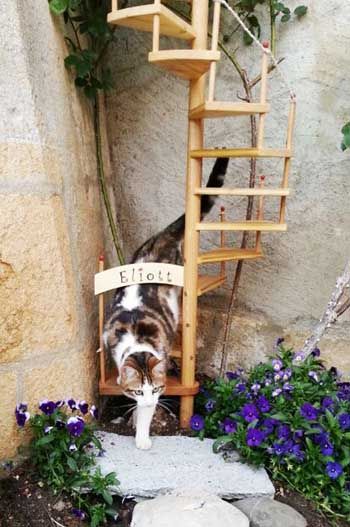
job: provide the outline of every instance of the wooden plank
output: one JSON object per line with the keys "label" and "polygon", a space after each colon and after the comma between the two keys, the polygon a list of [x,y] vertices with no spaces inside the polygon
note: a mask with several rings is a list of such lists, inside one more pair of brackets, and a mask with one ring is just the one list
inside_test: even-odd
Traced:
{"label": "wooden plank", "polygon": [[240,102],[230,102],[210,101],[206,101],[205,103],[190,110],[190,114],[189,115],[191,119],[212,118],[221,118],[233,116],[240,116],[267,113],[270,111],[270,105],[268,104]]}
{"label": "wooden plank", "polygon": [[208,50],[195,50],[189,49],[187,50],[168,50],[149,53],[148,58],[149,62],[158,66],[180,77],[189,80],[199,79],[203,74],[207,72],[212,61],[218,61],[220,58],[220,52],[215,52]]}
{"label": "wooden plank", "polygon": [[203,253],[199,255],[198,260],[199,264],[209,263],[230,261],[234,260],[238,260],[255,259],[260,258],[264,255],[260,252],[257,252],[255,248],[253,249],[249,249],[233,248],[225,247],[211,250]]}
{"label": "wooden plank", "polygon": [[292,156],[291,150],[286,149],[274,149],[266,148],[262,149],[254,148],[237,148],[233,149],[210,149],[192,150],[190,154],[192,158],[214,158],[219,157],[242,158],[288,158]]}
{"label": "wooden plank", "polygon": [[233,189],[223,188],[216,188],[203,187],[197,188],[195,190],[196,195],[212,195],[243,196],[273,196],[271,197],[290,196],[290,189],[286,188],[281,188],[277,189],[267,188],[262,189],[258,188],[237,188]]}
{"label": "wooden plank", "polygon": [[126,8],[114,11],[108,14],[107,20],[110,24],[123,26],[142,31],[153,32],[153,19],[155,15],[159,15],[160,19],[160,34],[174,37],[186,40],[193,40],[196,34],[192,26],[169,9],[163,5],[150,4],[148,5]]}
{"label": "wooden plank", "polygon": [[264,221],[257,221],[251,220],[253,221],[231,222],[217,222],[205,223],[201,222],[196,224],[196,229],[199,231],[219,231],[223,230],[230,231],[249,231],[284,232],[288,229],[286,224],[282,224]]}
{"label": "wooden plank", "polygon": [[[166,382],[166,386],[165,395],[178,396],[192,396],[197,394],[199,390],[199,383],[195,380],[192,386],[184,386],[178,378],[172,376],[168,376]],[[123,395],[122,391],[121,386],[116,383],[116,379],[117,375],[115,370],[111,371],[113,372],[108,372],[106,380],[104,383],[100,381],[99,386],[99,393],[102,395]]]}
{"label": "wooden plank", "polygon": [[214,289],[221,286],[226,281],[226,277],[227,276],[219,274],[221,275],[200,275],[198,278],[198,288],[197,292],[198,296],[202,296],[201,295]]}

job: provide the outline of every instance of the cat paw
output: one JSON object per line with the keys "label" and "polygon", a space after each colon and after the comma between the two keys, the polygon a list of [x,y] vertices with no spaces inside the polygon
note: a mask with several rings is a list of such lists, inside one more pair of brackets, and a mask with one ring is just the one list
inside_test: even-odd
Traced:
{"label": "cat paw", "polygon": [[137,438],[136,439],[136,446],[138,449],[145,450],[149,450],[151,447],[152,446],[152,442],[150,438],[148,437],[141,437]]}

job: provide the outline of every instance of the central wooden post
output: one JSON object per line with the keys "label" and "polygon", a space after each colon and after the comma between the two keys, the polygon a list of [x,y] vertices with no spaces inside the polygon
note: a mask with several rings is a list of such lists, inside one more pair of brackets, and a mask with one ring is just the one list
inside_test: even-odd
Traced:
{"label": "central wooden post", "polygon": [[[198,268],[199,233],[196,229],[196,223],[200,221],[200,196],[195,195],[195,188],[201,186],[202,172],[202,159],[196,159],[190,158],[190,150],[203,149],[203,119],[189,119],[188,132],[188,151],[186,189],[186,218],[184,248],[185,271],[184,276],[183,309],[182,358],[182,385],[187,386],[193,386],[195,377],[196,338],[197,316],[197,306]],[[196,33],[196,37],[193,41],[192,48],[198,50],[207,50],[208,14],[208,0],[192,0],[192,24]],[[205,102],[205,85],[206,75],[202,75],[199,79],[191,80],[189,90],[189,110]],[[181,398],[180,425],[187,428],[193,410],[193,396]]]}

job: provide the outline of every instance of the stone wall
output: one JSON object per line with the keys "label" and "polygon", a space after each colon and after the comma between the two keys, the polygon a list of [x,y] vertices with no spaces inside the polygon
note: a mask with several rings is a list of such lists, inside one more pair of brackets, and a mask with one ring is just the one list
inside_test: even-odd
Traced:
{"label": "stone wall", "polygon": [[46,0],[5,0],[0,11],[2,59],[0,65],[1,120],[0,163],[1,167],[0,190],[1,209],[0,220],[0,377],[1,394],[0,415],[0,458],[14,455],[21,438],[15,426],[13,413],[16,402],[27,401],[32,409],[40,399],[70,397],[92,399],[96,380],[96,304],[93,294],[93,276],[96,270],[98,256],[104,245],[101,207],[98,186],[91,109],[85,98],[78,95],[69,73],[65,71],[63,61],[66,51],[61,24],[50,15]]}
{"label": "stone wall", "polygon": [[[349,173],[349,154],[340,152],[341,128],[350,116],[350,86],[348,79],[350,60],[348,49],[350,13],[344,11],[344,0],[308,0],[309,13],[302,20],[278,25],[278,57],[286,57],[281,67],[298,96],[295,154],[290,183],[294,193],[288,202],[288,233],[263,235],[265,259],[244,265],[238,305],[230,338],[230,363],[248,365],[261,359],[272,350],[276,337],[284,335],[289,343],[298,348],[323,310],[336,279],[350,254]],[[115,177],[114,183],[120,221],[127,251],[129,255],[149,236],[161,229],[184,210],[187,121],[187,83],[148,64],[147,54],[151,47],[151,35],[124,29],[117,29],[118,41],[110,51],[108,62],[113,68],[116,87],[107,100],[108,134]],[[219,363],[224,320],[228,297],[228,289],[223,288],[203,298],[200,327],[201,347],[199,365],[206,372],[215,372]],[[284,144],[288,103],[288,93],[278,74],[271,75],[269,96],[273,107],[266,124],[266,142],[270,147]],[[249,146],[249,127],[247,118],[212,120],[206,126],[206,145]],[[349,312],[321,343],[327,361],[338,365],[348,374],[350,369],[349,339],[350,333]],[[218,68],[217,100],[235,100],[237,92],[242,93],[239,79],[228,59],[223,56]],[[238,57],[252,77],[259,72],[260,54],[256,47],[244,48],[240,40],[231,40],[227,47],[233,49],[239,44]],[[227,181],[227,186],[246,186],[249,162],[231,160]],[[260,170],[267,175],[268,184],[277,186],[281,176],[281,161],[260,163]],[[245,199],[224,200],[230,218],[242,218],[245,210]],[[218,233],[202,236],[202,248],[213,246],[218,240]],[[273,199],[266,204],[267,219],[277,213],[277,204]],[[164,39],[164,48],[180,46],[178,42]],[[230,33],[229,15],[225,14],[225,32]],[[292,0],[288,4],[292,9],[301,2]],[[206,162],[204,171],[207,175],[211,163]],[[217,217],[218,205],[210,217]]]}

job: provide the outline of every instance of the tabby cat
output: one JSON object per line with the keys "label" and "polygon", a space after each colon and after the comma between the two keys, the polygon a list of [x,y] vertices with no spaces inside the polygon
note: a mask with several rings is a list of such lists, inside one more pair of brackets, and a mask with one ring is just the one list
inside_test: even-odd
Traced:
{"label": "tabby cat", "polygon": [[[165,388],[167,365],[167,357],[171,349],[177,330],[181,301],[181,287],[159,284],[142,284],[128,286],[118,289],[110,306],[104,330],[104,343],[110,351],[118,369],[117,383],[121,385],[124,394],[136,401],[136,446],[140,449],[149,449],[152,443],[149,434],[151,421],[159,398]],[[131,263],[159,262],[183,265],[183,244],[185,221],[185,214],[144,243],[135,253]],[[223,185],[228,163],[227,157],[216,160],[207,184],[208,187],[219,187]],[[201,217],[208,213],[214,204],[215,198],[210,196],[203,196],[201,204]]]}

